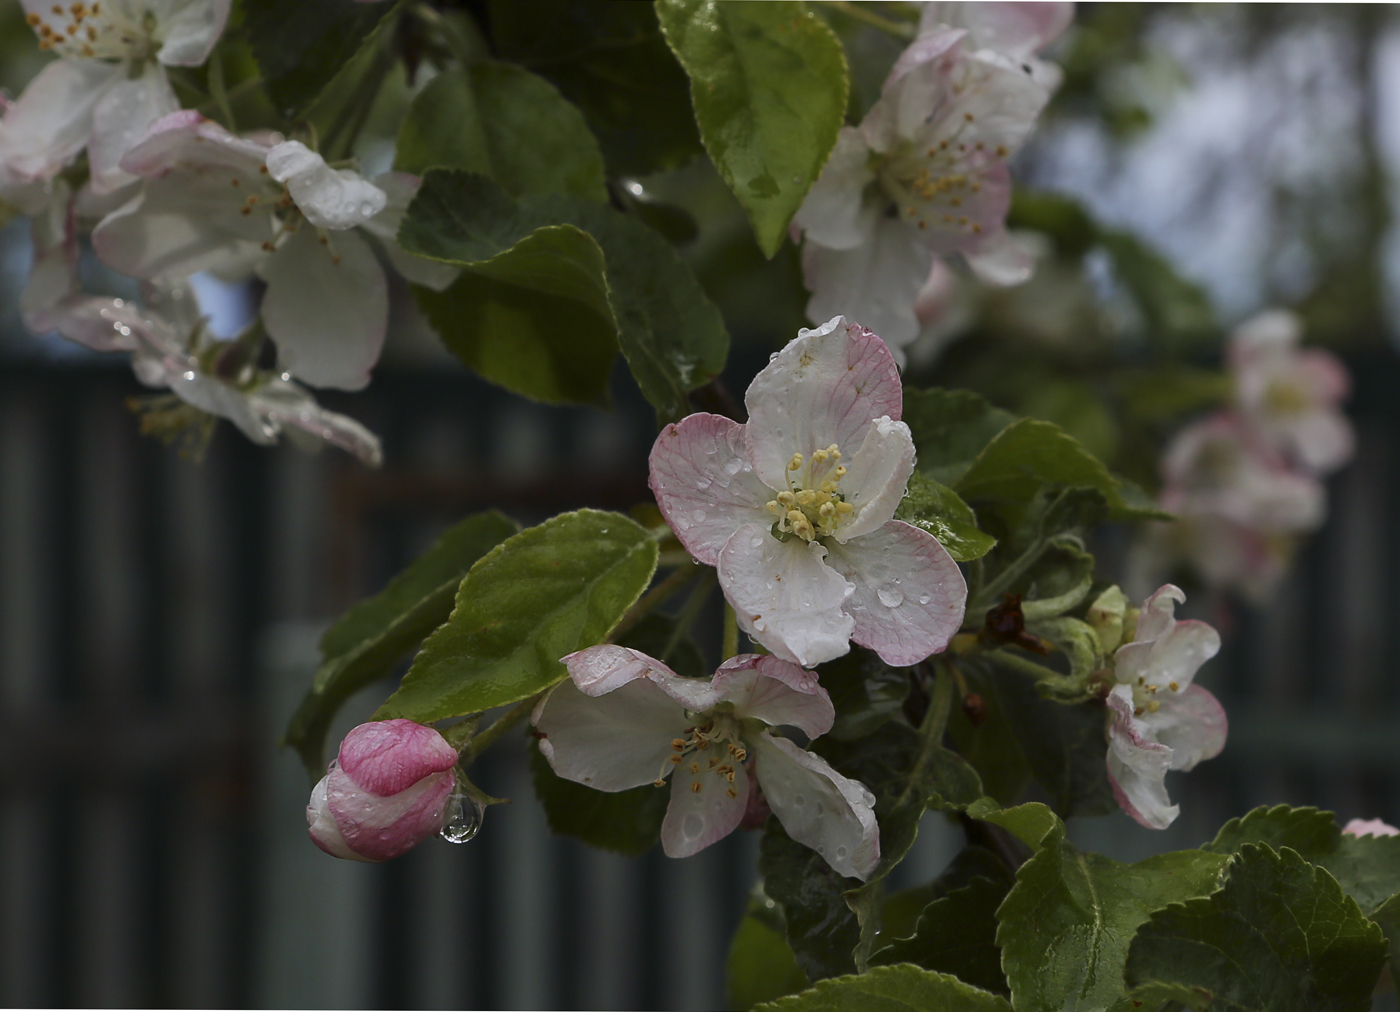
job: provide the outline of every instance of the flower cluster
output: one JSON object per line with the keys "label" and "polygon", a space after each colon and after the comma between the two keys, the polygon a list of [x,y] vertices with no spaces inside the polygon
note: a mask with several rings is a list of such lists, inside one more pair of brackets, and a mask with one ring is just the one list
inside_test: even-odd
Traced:
{"label": "flower cluster", "polygon": [[931,3],[924,6],[917,37],[892,67],[880,97],[857,127],[843,127],[830,159],[793,222],[804,234],[803,265],[806,285],[812,294],[807,313],[814,323],[840,313],[860,319],[884,337],[899,358],[921,330],[918,303],[921,292],[942,269],[938,256],[960,254],[977,275],[992,284],[1019,284],[1030,275],[1032,259],[1005,231],[1012,187],[1007,162],[1024,141],[1058,81],[1058,69],[1034,56],[1065,29],[1073,16],[1071,3]]}
{"label": "flower cluster", "polygon": [[1153,554],[1167,558],[1184,556],[1211,586],[1236,588],[1257,599],[1266,595],[1282,574],[1299,536],[1320,527],[1326,513],[1326,493],[1320,479],[1345,464],[1353,453],[1353,432],[1339,405],[1349,390],[1346,368],[1326,350],[1297,348],[1302,334],[1302,322],[1290,311],[1272,310],[1252,318],[1232,333],[1228,355],[1235,393],[1232,405],[1178,432],[1164,454],[1161,506],[1178,517],[1175,525],[1154,535]]}
{"label": "flower cluster", "polygon": [[[372,464],[379,462],[378,441],[355,422],[322,410],[297,380],[319,387],[362,388],[378,358],[388,323],[388,293],[375,245],[400,274],[437,290],[454,280],[453,269],[403,253],[393,237],[417,185],[417,178],[394,172],[369,181],[350,169],[334,168],[302,142],[267,132],[239,137],[193,110],[180,109],[164,67],[201,65],[208,57],[227,21],[229,0],[112,0],[63,6],[24,0],[25,11],[44,48],[59,54],[0,117],[0,200],[32,215],[36,260],[21,305],[26,325],[38,332],[54,331],[96,350],[129,352],[141,381],[168,390],[197,411],[228,418],[256,442],[273,442],[285,428],[341,446]],[[206,270],[231,283],[265,281],[260,322],[237,340],[216,340],[202,323],[190,277]],[[89,230],[96,255],[110,268],[142,282],[140,303],[84,294],[78,281],[79,236]],[[278,348],[275,369],[257,367],[264,332]]]}

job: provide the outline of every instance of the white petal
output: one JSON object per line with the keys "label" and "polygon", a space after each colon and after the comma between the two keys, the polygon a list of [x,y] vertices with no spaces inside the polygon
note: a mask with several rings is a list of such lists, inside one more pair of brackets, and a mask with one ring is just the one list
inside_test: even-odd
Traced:
{"label": "white petal", "polygon": [[776,494],[755,476],[744,447],[744,426],[720,415],[698,412],[662,429],[651,450],[649,484],[669,525],[686,549],[703,564],[714,565],[723,546],[741,525],[752,523],[770,527],[775,519],[764,507]]}
{"label": "white petal", "polygon": [[903,522],[892,520],[876,531],[842,545],[832,545],[827,563],[855,587],[844,608],[854,619],[853,641],[876,651],[886,663],[896,666],[910,665],[944,649],[962,624],[967,594],[966,583],[956,563],[934,536]]}
{"label": "white petal", "polygon": [[219,37],[227,21],[231,0],[176,0],[159,20],[159,31],[163,44],[156,57],[163,64],[181,66],[198,66],[204,63]]}
{"label": "white petal", "polygon": [[272,178],[287,185],[291,196],[307,219],[316,227],[334,230],[345,230],[365,223],[386,208],[387,196],[383,191],[353,171],[331,169],[318,153],[312,151],[299,141],[287,141],[273,147],[267,154],[266,165]]}
{"label": "white petal", "polygon": [[897,369],[886,344],[862,326],[837,317],[815,329],[801,331],[757,375],[744,395],[750,418],[745,428],[746,455],[759,479],[771,489],[788,488],[787,464],[795,452],[809,455],[834,443],[849,454],[862,444],[874,419],[884,416],[899,420],[902,409],[902,389]]}
{"label": "white petal", "polygon": [[558,684],[536,710],[534,720],[536,728],[546,736],[539,740],[539,748],[559,776],[604,791],[615,792],[653,782],[671,768],[672,740],[683,736],[695,720],[686,718],[686,711],[649,679],[639,678],[599,697],[584,695],[571,679]]}
{"label": "white petal", "polygon": [[821,758],[802,749],[787,739],[772,737],[766,730],[752,741],[757,779],[771,808],[791,838],[817,851],[839,874],[864,880],[873,872],[879,860],[879,833],[873,809],[875,798],[863,784],[840,775]]}
{"label": "white petal", "polygon": [[1133,715],[1134,704],[1131,689],[1126,685],[1117,685],[1107,697],[1109,714],[1107,766],[1111,785],[1117,801],[1126,813],[1146,828],[1164,829],[1179,815],[1179,807],[1171,804],[1165,786],[1165,776],[1172,764],[1172,750],[1167,746],[1147,739]]}
{"label": "white petal", "polygon": [[983,241],[974,251],[965,251],[963,255],[978,278],[988,284],[1005,287],[1018,285],[1028,280],[1034,271],[1036,261],[1034,252],[1002,229]]}
{"label": "white petal", "polygon": [[385,253],[394,269],[409,282],[427,287],[435,291],[443,291],[455,281],[460,272],[451,265],[406,252],[397,243],[397,232],[407,208],[419,185],[418,177],[404,172],[388,172],[375,177],[372,183],[386,194],[384,209],[361,226],[382,243]]}
{"label": "white petal", "polygon": [[833,249],[849,249],[867,242],[873,223],[871,217],[863,212],[864,190],[876,177],[870,165],[870,152],[859,132],[852,127],[843,127],[827,162],[794,218],[794,224],[802,229],[809,240]]}
{"label": "white petal", "polygon": [[839,484],[846,501],[856,508],[850,521],[839,526],[834,536],[837,541],[843,543],[879,529],[892,518],[907,489],[907,483],[914,467],[915,451],[911,433],[906,423],[881,417],[871,426],[863,443],[849,459],[848,472]]}
{"label": "white petal", "polygon": [[20,297],[19,304],[25,326],[35,333],[44,333],[58,326],[54,313],[64,301],[75,297],[80,292],[77,271],[79,254],[75,215],[68,186],[60,180],[54,185],[53,194],[44,208],[32,218],[31,231],[34,258],[30,273]]}
{"label": "white petal", "polygon": [[100,62],[59,59],[50,63],[37,74],[0,120],[0,184],[12,185],[52,177],[84,148],[92,132],[94,107],[107,88],[122,79],[125,70],[119,66]]}
{"label": "white petal", "polygon": [[263,425],[303,431],[326,443],[351,453],[368,466],[379,467],[383,458],[381,445],[377,436],[353,418],[322,408],[308,391],[294,383],[274,378],[247,393],[253,408]]}
{"label": "white petal", "polygon": [[1161,704],[1158,712],[1142,714],[1137,720],[1149,736],[1172,750],[1171,769],[1188,771],[1200,762],[1215,757],[1223,750],[1228,732],[1228,720],[1225,711],[1213,694],[1195,684],[1184,687],[1179,693],[1160,692],[1153,698]]}
{"label": "white petal", "polygon": [[720,698],[709,680],[683,678],[662,662],[640,651],[613,644],[602,644],[569,654],[562,658],[575,685],[587,695],[597,697],[612,692],[637,679],[648,679],[677,704],[693,711],[707,710],[716,704]]}
{"label": "white petal", "polygon": [[712,750],[691,752],[672,774],[671,797],[661,829],[662,850],[668,857],[679,858],[691,856],[726,836],[736,828],[742,820],[749,797],[749,779],[742,764],[736,764],[733,782],[709,764]]}
{"label": "white petal", "polygon": [[321,244],[315,230],[305,225],[261,265],[260,272],[269,284],[262,303],[263,322],[279,349],[279,360],[288,371],[309,384],[357,391],[367,384],[385,338],[389,303],[384,275],[366,241],[352,231],[331,235],[329,246]]}
{"label": "white petal", "polygon": [[816,543],[809,544],[796,537],[782,543],[765,527],[745,525],[734,534],[716,560],[720,585],[736,613],[739,626],[757,642],[780,657],[808,668],[847,653],[855,622],[841,607],[853,590],[850,584],[822,561],[827,549]]}
{"label": "white petal", "polygon": [[916,313],[916,299],[930,272],[934,256],[904,222],[871,211],[869,241],[848,250],[834,250],[809,241],[803,247],[804,284],[812,294],[805,310],[809,319],[817,321],[839,314],[869,327],[893,349],[900,349],[914,341],[921,329]]}
{"label": "white petal", "polygon": [[365,862],[369,861],[351,850],[341,833],[329,808],[327,794],[329,774],[316,784],[312,791],[306,811],[309,828],[309,835],[313,842],[324,851],[338,858]]}
{"label": "white petal", "polygon": [[974,49],[992,49],[1018,59],[1024,59],[1035,55],[1063,32],[1073,20],[1074,4],[1066,2],[998,2],[984,0],[980,2],[946,2],[924,3],[919,28],[921,33],[933,31],[940,25],[968,29]]}
{"label": "white petal", "polygon": [[99,194],[109,193],[131,183],[136,177],[120,168],[121,160],[147,133],[151,126],[164,116],[179,109],[179,103],[162,67],[155,63],[147,63],[142,74],[135,78],[124,78],[110,85],[94,108],[92,135],[88,145],[93,191]]}
{"label": "white petal", "polygon": [[[144,138],[123,156],[121,166],[126,172],[151,178],[179,169],[221,169],[221,182],[226,186],[230,183],[230,173],[244,183],[260,181],[262,167],[270,145],[255,139],[239,137],[193,110],[179,110],[165,116],[153,123]],[[230,194],[236,206],[242,206],[243,194]]]}
{"label": "white petal", "polygon": [[756,718],[772,726],[796,726],[813,739],[829,731],[834,721],[834,708],[826,691],[820,685],[816,674],[777,657],[752,654],[743,654],[725,661],[716,672],[712,683],[720,700],[732,702],[736,716]]}

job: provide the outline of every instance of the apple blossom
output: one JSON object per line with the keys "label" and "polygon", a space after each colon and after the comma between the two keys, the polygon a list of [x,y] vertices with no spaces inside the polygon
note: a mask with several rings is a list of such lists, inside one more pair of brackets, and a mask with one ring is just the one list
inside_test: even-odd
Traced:
{"label": "apple blossom", "polygon": [[1231,335],[1229,356],[1239,410],[1268,444],[1314,474],[1332,472],[1349,460],[1355,447],[1352,426],[1337,406],[1346,396],[1350,385],[1347,371],[1334,355],[1322,349],[1298,349],[1304,327],[1296,314],[1285,310],[1266,310],[1247,321]]}
{"label": "apple blossom", "polygon": [[927,34],[938,30],[941,26],[964,29],[968,32],[970,46],[979,53],[987,51],[1021,66],[1049,91],[1054,91],[1060,83],[1061,72],[1055,64],[1038,59],[1037,55],[1067,29],[1073,20],[1074,4],[1067,2],[1002,2],[995,0],[967,1],[923,3],[918,34]]}
{"label": "apple blossom", "polygon": [[1113,654],[1114,684],[1107,697],[1108,774],[1117,801],[1127,814],[1147,828],[1164,829],[1176,818],[1180,807],[1171,804],[1164,783],[1168,770],[1190,770],[1198,763],[1219,754],[1225,743],[1228,725],[1224,710],[1210,691],[1191,683],[1198,668],[1220,650],[1220,635],[1205,622],[1175,619],[1174,607],[1186,599],[1182,590],[1168,583],[1144,602],[1129,640]]}
{"label": "apple blossom", "polygon": [[399,856],[442,829],[449,816],[450,800],[456,785],[455,765],[459,754],[435,729],[402,718],[361,724],[350,731],[340,745],[337,758],[313,790],[307,808],[310,839],[331,856],[375,863]]}
{"label": "apple blossom", "polygon": [[968,29],[936,25],[921,33],[891,69],[880,98],[857,127],[843,127],[829,160],[793,221],[804,234],[803,266],[806,285],[812,293],[807,315],[817,321],[841,313],[863,320],[897,350],[912,342],[921,330],[914,306],[936,256],[960,252],[979,276],[994,284],[1016,284],[1028,278],[1032,264],[1026,252],[1008,237],[1004,224],[1012,187],[1006,161],[1024,141],[1050,93],[1024,66],[987,48],[976,49]]}
{"label": "apple blossom", "polygon": [[700,562],[717,568],[720,585],[747,634],[779,657],[809,667],[849,652],[849,640],[870,648],[892,665],[910,665],[944,648],[962,622],[967,586],[955,562],[932,535],[893,517],[914,466],[914,446],[908,427],[900,421],[903,391],[891,352],[875,333],[837,317],[817,329],[803,330],[759,372],[746,393],[747,425],[703,412],[666,427],[657,438],[650,457],[650,484],[662,512],[683,546]]}
{"label": "apple blossom", "polygon": [[1358,837],[1370,836],[1381,837],[1400,835],[1400,830],[1379,819],[1366,820],[1351,819],[1343,829],[1343,833]]}
{"label": "apple blossom", "polygon": [[278,134],[241,138],[190,110],[164,116],[124,158],[121,165],[145,180],[140,194],[102,220],[92,234],[94,247],[102,261],[123,273],[147,280],[171,280],[209,269],[227,277],[255,272],[268,283],[261,307],[263,323],[279,350],[281,368],[313,385],[357,389],[366,385],[383,343],[389,314],[385,276],[365,234],[383,243],[395,268],[411,280],[441,290],[456,276],[453,268],[401,252],[392,238],[418,182],[414,177],[391,173],[372,182],[351,171],[334,169],[299,141],[283,141]]}
{"label": "apple blossom", "polygon": [[229,12],[230,0],[103,0],[91,3],[54,4],[51,0],[21,0],[28,22],[39,35],[39,46],[60,56],[41,71],[0,119],[0,185],[9,186],[52,177],[86,147],[94,190],[104,194],[132,182],[132,175],[120,166],[120,159],[157,119],[180,108],[164,66],[198,66],[205,61],[222,31]]}
{"label": "apple blossom", "polygon": [[671,799],[660,831],[664,852],[671,857],[691,856],[737,829],[749,809],[751,787],[745,764],[750,764],[768,805],[792,838],[817,851],[839,874],[866,879],[879,861],[879,840],[872,795],[863,784],[840,775],[818,756],[771,732],[773,727],[790,724],[813,739],[831,729],[835,708],[814,674],[776,657],[750,654],[730,658],[708,679],[684,678],[646,654],[618,645],[601,645],[563,657],[570,676],[537,705],[533,717],[541,751],[559,776],[603,791],[616,792],[652,783],[660,787],[671,774]]}

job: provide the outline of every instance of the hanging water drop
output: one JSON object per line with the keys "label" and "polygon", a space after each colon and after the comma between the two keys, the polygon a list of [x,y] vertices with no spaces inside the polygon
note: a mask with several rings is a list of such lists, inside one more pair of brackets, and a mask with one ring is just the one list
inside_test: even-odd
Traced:
{"label": "hanging water drop", "polygon": [[445,841],[456,844],[462,844],[472,839],[479,831],[484,820],[485,803],[469,795],[458,786],[449,798],[447,803],[445,823],[439,834]]}

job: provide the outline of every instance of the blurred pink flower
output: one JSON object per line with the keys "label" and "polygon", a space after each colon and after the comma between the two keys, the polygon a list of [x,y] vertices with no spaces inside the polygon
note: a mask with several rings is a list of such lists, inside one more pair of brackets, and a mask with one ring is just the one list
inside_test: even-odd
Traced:
{"label": "blurred pink flower", "polygon": [[1380,837],[1400,835],[1400,830],[1379,819],[1366,820],[1351,819],[1343,829],[1343,833],[1358,837],[1371,836]]}

